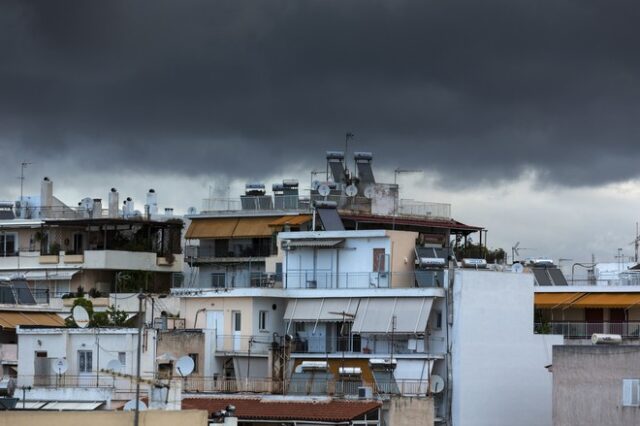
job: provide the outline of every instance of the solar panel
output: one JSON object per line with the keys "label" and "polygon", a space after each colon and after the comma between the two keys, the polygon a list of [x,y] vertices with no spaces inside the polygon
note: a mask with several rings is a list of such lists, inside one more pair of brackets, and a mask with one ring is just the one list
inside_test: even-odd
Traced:
{"label": "solar panel", "polygon": [[568,285],[567,281],[562,272],[559,268],[551,268],[547,270],[552,280],[554,285],[559,286],[566,286]]}
{"label": "solar panel", "polygon": [[415,273],[416,281],[418,287],[434,287],[438,286],[437,281],[437,271],[432,271],[416,270]]}
{"label": "solar panel", "polygon": [[26,281],[22,280],[13,280],[12,283],[15,295],[17,300],[19,304],[36,304],[36,301],[31,291],[28,286]]}
{"label": "solar panel", "polygon": [[375,183],[375,179],[372,170],[370,162],[357,162],[358,174],[359,179],[361,184]]}
{"label": "solar panel", "polygon": [[312,372],[306,372],[294,373],[290,382],[288,393],[295,395],[308,395],[327,394],[327,383],[334,378],[331,373],[323,372],[310,371]]}
{"label": "solar panel", "polygon": [[344,170],[344,166],[342,162],[340,161],[330,161],[329,164],[334,180],[334,182],[339,182],[337,183],[345,182],[346,178]]}
{"label": "solar panel", "polygon": [[392,370],[372,370],[373,375],[379,392],[382,393],[399,394],[400,392]]}
{"label": "solar panel", "polygon": [[545,268],[533,268],[533,273],[535,277],[536,281],[539,286],[549,286],[553,285],[552,281],[547,273],[547,269]]}
{"label": "solar panel", "polygon": [[16,302],[14,294],[11,285],[4,284],[0,284],[0,303],[3,304],[15,304]]}
{"label": "solar panel", "polygon": [[317,208],[316,211],[318,214],[323,225],[325,231],[342,231],[345,229],[341,219],[336,209],[334,208]]}

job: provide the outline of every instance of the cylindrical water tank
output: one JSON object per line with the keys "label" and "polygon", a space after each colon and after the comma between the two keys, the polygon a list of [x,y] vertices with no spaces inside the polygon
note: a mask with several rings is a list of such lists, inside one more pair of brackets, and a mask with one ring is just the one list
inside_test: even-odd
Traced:
{"label": "cylindrical water tank", "polygon": [[149,207],[149,213],[152,215],[157,215],[158,211],[157,193],[156,193],[154,189],[149,189],[149,190],[146,197],[146,203]]}
{"label": "cylindrical water tank", "polygon": [[618,344],[622,343],[622,336],[615,334],[610,334],[594,333],[591,338],[592,344]]}

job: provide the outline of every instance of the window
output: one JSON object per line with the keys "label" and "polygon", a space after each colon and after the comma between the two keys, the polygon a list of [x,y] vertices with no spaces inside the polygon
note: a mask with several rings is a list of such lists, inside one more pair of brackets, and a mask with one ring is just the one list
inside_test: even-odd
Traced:
{"label": "window", "polygon": [[123,367],[127,366],[126,365],[126,352],[118,352],[118,360],[122,366]]}
{"label": "window", "polygon": [[84,350],[78,350],[78,373],[88,373],[92,371],[92,351]]}
{"label": "window", "polygon": [[237,311],[234,311],[233,314],[233,330],[236,332],[240,332],[241,330],[241,312]]}
{"label": "window", "polygon": [[640,379],[623,379],[623,400],[622,405],[636,407],[640,406]]}
{"label": "window", "polygon": [[435,320],[435,329],[438,330],[442,329],[442,312],[438,310],[436,310],[435,312],[434,310]]}
{"label": "window", "polygon": [[385,257],[386,257],[384,248],[373,248],[373,272],[386,272],[385,265]]}
{"label": "window", "polygon": [[267,318],[268,312],[266,311],[259,311],[259,330],[262,331],[266,331],[267,329]]}
{"label": "window", "polygon": [[14,256],[17,251],[17,234],[13,233],[2,233],[0,236],[0,256]]}
{"label": "window", "polygon": [[225,287],[226,275],[225,273],[212,273],[211,276],[211,287],[214,288],[223,288]]}
{"label": "window", "polygon": [[189,353],[188,356],[193,360],[194,364],[194,368],[193,373],[197,373],[198,371],[198,354],[196,353]]}
{"label": "window", "polygon": [[303,322],[297,322],[293,324],[295,324],[295,328],[294,328],[296,333],[303,332],[305,332],[305,323]]}
{"label": "window", "polygon": [[75,233],[73,236],[73,249],[75,254],[82,254],[83,252],[84,247],[83,240],[83,234],[81,233]]}

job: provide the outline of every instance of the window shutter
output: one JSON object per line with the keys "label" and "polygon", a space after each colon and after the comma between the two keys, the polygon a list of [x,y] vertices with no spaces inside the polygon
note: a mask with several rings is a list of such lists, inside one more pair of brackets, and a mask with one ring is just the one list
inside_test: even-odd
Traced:
{"label": "window shutter", "polygon": [[628,379],[623,379],[623,392],[622,405],[625,406],[632,406],[632,399],[634,380]]}

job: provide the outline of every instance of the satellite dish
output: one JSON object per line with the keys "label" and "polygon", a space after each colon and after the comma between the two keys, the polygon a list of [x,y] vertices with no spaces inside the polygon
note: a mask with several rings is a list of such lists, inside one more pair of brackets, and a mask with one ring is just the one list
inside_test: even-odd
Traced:
{"label": "satellite dish", "polygon": [[433,374],[435,375],[431,375],[430,382],[430,392],[436,394],[441,392],[444,390],[445,384],[444,379],[438,375]]}
{"label": "satellite dish", "polygon": [[56,374],[61,375],[65,373],[68,369],[68,365],[67,361],[63,358],[57,358],[54,363],[53,368],[56,373]]}
{"label": "satellite dish", "polygon": [[175,369],[180,376],[185,377],[189,375],[194,371],[195,365],[194,361],[191,357],[187,356],[181,356],[176,363]]}
{"label": "satellite dish", "polygon": [[358,189],[355,185],[351,184],[352,185],[348,185],[345,189],[345,194],[350,197],[352,197],[356,195],[358,191]]}
{"label": "satellite dish", "polygon": [[110,361],[109,361],[106,367],[106,369],[111,371],[115,373],[121,373],[122,367],[122,365],[119,360],[115,359],[114,359]]}
{"label": "satellite dish", "polygon": [[86,328],[88,325],[90,320],[89,315],[87,311],[83,306],[78,305],[73,308],[72,312],[72,316],[76,324],[81,328]]}
{"label": "satellite dish", "polygon": [[524,269],[523,265],[519,263],[514,263],[511,267],[511,271],[514,273],[522,273]]}
{"label": "satellite dish", "polygon": [[368,199],[372,199],[374,196],[374,190],[375,192],[374,186],[370,185],[364,188],[364,196]]}
{"label": "satellite dish", "polygon": [[[124,405],[123,410],[124,411],[134,411],[136,406],[136,400],[130,400]],[[139,406],[139,411],[143,411],[147,409],[146,405],[143,401],[139,400],[138,402]]]}
{"label": "satellite dish", "polygon": [[330,191],[330,187],[325,183],[321,184],[320,184],[318,188],[318,192],[321,196],[325,197],[329,195],[331,190]]}

